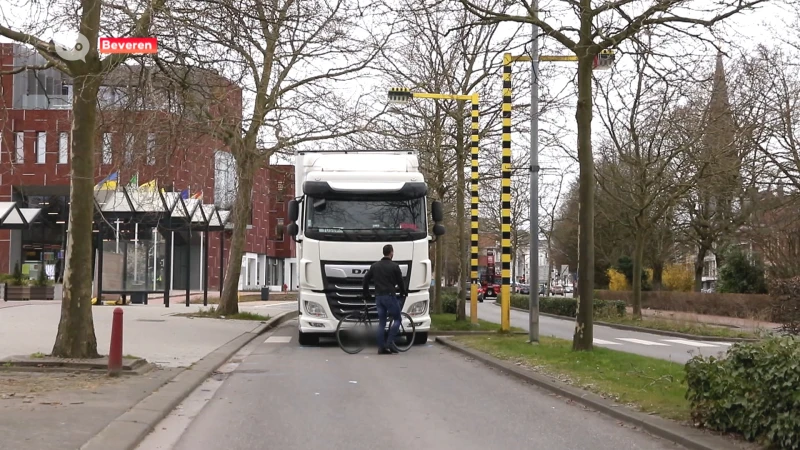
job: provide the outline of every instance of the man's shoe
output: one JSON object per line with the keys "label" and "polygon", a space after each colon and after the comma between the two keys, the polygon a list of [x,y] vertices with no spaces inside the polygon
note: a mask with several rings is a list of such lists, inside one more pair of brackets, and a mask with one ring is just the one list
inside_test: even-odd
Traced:
{"label": "man's shoe", "polygon": [[387,347],[388,351],[392,353],[393,354],[398,354],[399,352],[399,351],[396,346],[397,345],[392,344],[388,344]]}
{"label": "man's shoe", "polygon": [[390,354],[392,354],[392,352],[385,348],[380,348],[378,352],[379,355]]}

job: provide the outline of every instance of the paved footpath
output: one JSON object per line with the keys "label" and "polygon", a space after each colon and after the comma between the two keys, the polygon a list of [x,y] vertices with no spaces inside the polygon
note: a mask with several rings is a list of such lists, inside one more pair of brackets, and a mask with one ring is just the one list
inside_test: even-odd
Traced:
{"label": "paved footpath", "polygon": [[[124,306],[124,342],[123,353],[143,358],[156,365],[155,369],[144,374],[110,378],[103,373],[89,373],[73,371],[38,373],[0,371],[0,450],[51,450],[78,449],[115,419],[179,374],[183,367],[191,366],[221,347],[262,325],[259,321],[231,321],[215,319],[196,319],[175,315],[199,310],[201,305],[163,307],[162,304]],[[13,355],[50,354],[54,342],[60,313],[60,302],[33,301],[29,302],[0,302],[0,359]],[[99,354],[107,354],[109,349],[111,319],[115,306],[94,306],[93,310]],[[296,302],[257,302],[240,304],[240,309],[274,317],[279,313],[296,309]]]}
{"label": "paved footpath", "polygon": [[[148,305],[123,305],[124,354],[136,356],[163,367],[187,367],[223,344],[245,332],[251,331],[261,324],[257,321],[230,321],[215,319],[182,317],[177,314],[200,311],[202,305],[172,304],[169,308],[152,302]],[[5,302],[0,310],[0,359],[14,355],[28,355],[39,352],[48,354],[52,351],[60,316],[60,302]],[[101,354],[107,354],[109,349],[111,328],[114,306],[92,306],[98,349]],[[240,310],[273,316],[281,312],[296,308],[296,301],[286,302],[254,302],[240,303]]]}
{"label": "paved footpath", "polygon": [[354,450],[428,448],[439,450],[476,450],[514,448],[620,450],[639,449],[658,450],[682,448],[506,376],[437,345],[418,346],[403,354],[379,356],[370,348],[357,355],[344,354],[333,342],[324,342],[318,347],[299,347],[296,338],[295,320],[254,341],[220,370],[220,374],[202,385],[143,441],[137,450],[248,450],[266,448],[288,450],[317,448]]}
{"label": "paved footpath", "polygon": [[[594,342],[596,346],[672,361],[683,364],[696,355],[713,356],[724,354],[733,342],[700,341],[634,331],[621,330],[605,326],[594,325]],[[572,340],[574,332],[574,320],[561,319],[545,316],[540,316],[540,335]],[[478,318],[495,323],[501,323],[500,306],[488,300],[478,305]],[[510,311],[511,319],[511,326],[528,331],[528,312],[512,310]],[[469,315],[469,307],[466,314]]]}

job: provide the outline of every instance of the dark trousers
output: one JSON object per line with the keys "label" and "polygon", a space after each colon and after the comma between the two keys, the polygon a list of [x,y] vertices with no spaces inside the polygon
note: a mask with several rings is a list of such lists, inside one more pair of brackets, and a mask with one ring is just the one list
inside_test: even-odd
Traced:
{"label": "dark trousers", "polygon": [[[393,295],[378,295],[376,298],[376,303],[379,319],[377,334],[377,341],[379,348],[385,348],[388,342],[393,345],[401,323],[401,312],[399,302],[397,297]],[[391,316],[394,320],[390,328],[387,341],[384,339],[387,316]]]}

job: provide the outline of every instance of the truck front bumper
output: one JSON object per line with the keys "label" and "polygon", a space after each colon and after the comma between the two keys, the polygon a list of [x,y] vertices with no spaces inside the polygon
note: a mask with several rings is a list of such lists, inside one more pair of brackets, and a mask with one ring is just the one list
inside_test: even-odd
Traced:
{"label": "truck front bumper", "polygon": [[[324,293],[300,293],[298,300],[299,315],[298,320],[298,328],[301,333],[327,334],[334,335],[340,320],[333,316]],[[402,311],[408,313],[413,304],[424,300],[426,304],[423,314],[412,316],[417,333],[428,332],[431,326],[431,319],[429,313],[429,296],[427,292],[409,294]]]}

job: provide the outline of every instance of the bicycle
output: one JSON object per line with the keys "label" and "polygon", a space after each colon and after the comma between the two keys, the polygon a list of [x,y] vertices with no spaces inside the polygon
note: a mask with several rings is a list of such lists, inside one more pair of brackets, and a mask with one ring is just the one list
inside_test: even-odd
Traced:
{"label": "bicycle", "polygon": [[[372,325],[373,320],[370,316],[370,311],[376,311],[377,307],[373,305],[368,305],[366,299],[362,299],[364,304],[364,308],[353,312],[340,319],[339,323],[336,330],[336,338],[339,345],[342,350],[349,354],[356,354],[362,351],[365,347],[367,342],[371,341],[374,342],[376,338],[376,332]],[[402,336],[405,338],[405,343],[399,346],[395,340],[395,346],[399,351],[404,352],[410,349],[414,344],[416,333],[414,321],[410,315],[401,311],[401,320],[397,335],[398,338]],[[388,332],[395,319],[389,318],[385,332],[385,337],[388,336]],[[352,339],[355,345],[351,346],[346,345]],[[345,323],[352,324],[343,326]]]}

